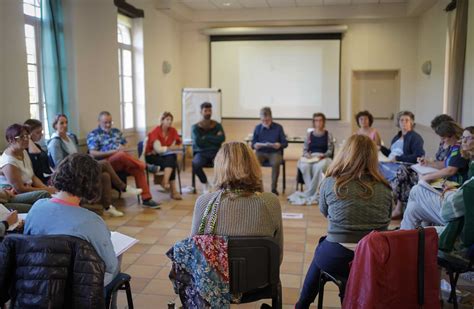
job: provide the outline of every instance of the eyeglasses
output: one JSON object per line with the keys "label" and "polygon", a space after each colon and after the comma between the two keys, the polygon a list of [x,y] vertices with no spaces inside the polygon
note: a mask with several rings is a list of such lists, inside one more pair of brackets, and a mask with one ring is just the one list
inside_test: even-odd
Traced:
{"label": "eyeglasses", "polygon": [[30,138],[30,134],[22,134],[24,135],[15,136],[14,139],[17,140],[23,139],[24,140],[29,140]]}
{"label": "eyeglasses", "polygon": [[472,140],[473,138],[472,134],[471,136],[462,136],[461,139],[463,141],[467,141],[465,142]]}

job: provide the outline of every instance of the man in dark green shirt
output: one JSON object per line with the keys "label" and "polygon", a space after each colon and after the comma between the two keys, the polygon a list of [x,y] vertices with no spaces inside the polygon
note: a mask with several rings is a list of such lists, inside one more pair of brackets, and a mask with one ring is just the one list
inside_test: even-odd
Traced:
{"label": "man in dark green shirt", "polygon": [[216,155],[221,145],[225,140],[225,134],[221,124],[211,119],[212,113],[212,104],[208,102],[201,103],[201,112],[202,120],[192,126],[193,155],[192,165],[193,171],[196,174],[203,185],[204,194],[208,192],[210,188],[205,174],[203,170],[203,167],[213,162]]}

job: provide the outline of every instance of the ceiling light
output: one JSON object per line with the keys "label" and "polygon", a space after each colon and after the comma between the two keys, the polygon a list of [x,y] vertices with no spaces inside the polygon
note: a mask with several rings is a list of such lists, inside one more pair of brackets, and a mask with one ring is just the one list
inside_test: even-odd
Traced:
{"label": "ceiling light", "polygon": [[232,4],[229,2],[225,2],[221,4],[224,6],[229,6]]}

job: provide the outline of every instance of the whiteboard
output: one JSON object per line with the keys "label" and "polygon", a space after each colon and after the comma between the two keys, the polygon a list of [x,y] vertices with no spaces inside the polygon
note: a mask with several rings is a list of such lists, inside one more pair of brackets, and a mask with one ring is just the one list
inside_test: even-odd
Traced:
{"label": "whiteboard", "polygon": [[221,123],[221,90],[213,88],[184,88],[182,91],[182,137],[184,143],[191,143],[191,127],[193,125],[201,120],[200,105],[204,102],[208,102],[212,104],[212,119]]}

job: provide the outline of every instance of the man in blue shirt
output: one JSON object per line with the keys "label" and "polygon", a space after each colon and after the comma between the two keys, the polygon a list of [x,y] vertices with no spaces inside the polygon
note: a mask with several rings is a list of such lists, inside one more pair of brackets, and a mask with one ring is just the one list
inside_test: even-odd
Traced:
{"label": "man in blue shirt", "polygon": [[132,175],[135,179],[138,188],[142,189],[143,206],[157,209],[160,208],[158,203],[153,200],[144,172],[147,167],[146,164],[125,151],[127,142],[119,129],[113,127],[112,117],[109,112],[105,111],[100,113],[98,118],[99,126],[88,134],[87,139],[87,145],[90,153],[95,159],[100,160],[104,159],[109,161],[113,168],[117,172],[125,172]]}
{"label": "man in blue shirt", "polygon": [[271,109],[268,107],[263,107],[260,111],[260,118],[262,123],[256,126],[253,134],[252,147],[256,152],[257,157],[261,164],[268,161],[272,168],[272,180],[271,191],[278,196],[277,185],[281,165],[283,158],[283,149],[288,146],[287,140],[283,128],[280,124],[273,122]]}

